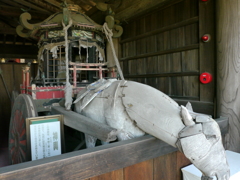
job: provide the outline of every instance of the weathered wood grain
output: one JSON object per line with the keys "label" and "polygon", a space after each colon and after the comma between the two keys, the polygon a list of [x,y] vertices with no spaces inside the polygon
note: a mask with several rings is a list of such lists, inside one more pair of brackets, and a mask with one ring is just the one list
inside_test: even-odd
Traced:
{"label": "weathered wood grain", "polygon": [[[140,39],[141,44],[143,44],[138,52],[138,47],[137,49],[137,53],[140,53],[136,56],[121,58],[120,61],[124,61],[134,59],[143,58],[151,56],[155,56],[160,55],[173,53],[178,52],[190,50],[197,49],[199,48],[199,45],[197,44],[190,45],[174,49],[169,49],[170,47],[170,42],[166,42],[163,46],[163,49],[165,50],[151,53],[146,53],[146,46],[144,39],[142,39],[141,41]],[[164,40],[165,43],[165,40],[167,41],[170,40],[166,38],[167,34],[166,36],[166,34],[163,36],[167,39]]]}
{"label": "weathered wood grain", "polygon": [[215,8],[215,0],[212,0],[205,3],[201,1],[199,1],[199,39],[205,34],[209,34],[211,35],[211,39],[210,41],[206,43],[200,40],[199,45],[200,45],[199,50],[200,73],[201,72],[209,72],[213,76],[213,80],[211,83],[205,84],[200,84],[200,100],[203,101],[213,102],[214,101],[215,83],[216,83],[215,79],[215,32],[214,23],[215,19],[214,18],[215,16],[213,12]]}
{"label": "weathered wood grain", "polygon": [[91,178],[88,180],[125,180],[124,178],[124,174],[123,169],[118,169],[120,170],[116,170],[105,174],[102,174],[102,175]]}
{"label": "weathered wood grain", "polygon": [[39,160],[33,161],[11,166],[0,168],[0,179],[7,179],[5,180],[14,179],[17,177],[20,179],[32,179],[33,175],[35,179],[59,179],[60,177],[63,179],[85,179],[116,170],[129,166],[170,153],[176,151],[176,149],[161,141],[153,137],[149,136],[145,136],[143,137],[137,138],[130,140],[118,142],[106,145],[84,150],[67,153],[62,155]]}
{"label": "weathered wood grain", "polygon": [[164,156],[160,156],[160,157],[154,159],[154,179],[161,180],[172,179],[172,180],[176,179],[176,158],[176,152],[172,152],[174,153],[170,153]]}
{"label": "weathered wood grain", "polygon": [[140,180],[153,180],[153,159],[152,159],[145,161],[125,168],[124,169],[124,180],[131,180],[135,179]]}
{"label": "weathered wood grain", "polygon": [[[160,73],[148,74],[144,73],[146,74],[136,75],[127,75],[124,77],[129,78],[144,78],[159,77],[169,77],[184,76],[197,76],[200,74],[197,72],[185,72],[177,73],[179,72],[171,73],[173,72],[169,72],[167,73]],[[166,66],[165,68],[167,68]]]}
{"label": "weathered wood grain", "polygon": [[213,114],[214,108],[214,104],[210,102],[204,102],[188,99],[190,100],[185,99],[181,99],[173,98],[179,105],[184,105],[184,106],[188,103],[186,102],[190,102],[192,105],[194,112],[209,114],[209,115]]}
{"label": "weathered wood grain", "polygon": [[240,9],[239,4],[239,0],[235,0],[230,2],[227,2],[223,0],[216,1],[218,11],[217,12],[217,76],[217,91],[218,95],[217,98],[218,102],[217,103],[218,107],[217,111],[219,116],[225,116],[229,118],[229,133],[226,137],[227,143],[226,142],[227,147],[226,148],[233,151],[240,152],[240,110],[239,106],[240,98],[240,90],[239,92],[240,82],[239,74],[240,68],[240,59],[239,42],[240,38],[239,35],[240,31],[239,26],[239,21],[240,15],[239,13]]}
{"label": "weathered wood grain", "polygon": [[178,151],[176,153],[176,170],[177,174],[176,176],[176,180],[182,180],[183,178],[181,168],[182,168],[188,165],[192,164],[189,159],[186,158],[184,154]]}
{"label": "weathered wood grain", "polygon": [[121,6],[121,7],[116,10],[116,19],[123,20],[128,20],[131,18],[144,14],[151,9],[155,9],[159,7],[167,7],[169,3],[174,4],[175,4],[180,1],[183,1],[181,0],[160,0],[156,1],[152,0],[137,0],[135,1],[124,1]]}

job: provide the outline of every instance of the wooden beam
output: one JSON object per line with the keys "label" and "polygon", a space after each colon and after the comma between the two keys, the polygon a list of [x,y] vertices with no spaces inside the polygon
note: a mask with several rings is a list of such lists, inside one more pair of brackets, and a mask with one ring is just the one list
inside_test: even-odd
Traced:
{"label": "wooden beam", "polygon": [[199,76],[199,72],[178,72],[174,73],[170,72],[171,73],[162,73],[152,74],[148,74],[132,75],[126,75],[123,77],[128,78],[149,78],[164,77],[171,77],[186,76]]}
{"label": "wooden beam", "polygon": [[165,143],[151,136],[145,136],[138,138],[114,143],[89,149],[82,150],[69,153],[58,156],[48,158],[5,167],[0,168],[0,179],[5,179],[7,180],[13,178],[13,177],[26,180],[31,179],[34,173],[34,179],[84,179],[88,178],[109,172],[125,167],[150,159],[176,151],[177,149],[172,147]]}
{"label": "wooden beam", "polygon": [[91,6],[96,6],[96,3],[94,1],[90,0],[79,0],[82,2]]}
{"label": "wooden beam", "polygon": [[[88,149],[77,151],[72,152],[57,156],[14,165],[4,167],[0,168],[0,179],[10,180],[11,179],[16,179],[17,176],[19,179],[30,180],[34,175],[34,179],[85,179],[110,172],[145,161],[151,159],[171,153],[177,151],[177,149],[160,140],[148,135],[142,137],[136,138],[129,140],[117,142]],[[225,120],[221,120],[221,123],[226,122],[226,118]],[[225,135],[224,132],[222,132],[222,135]]]}
{"label": "wooden beam", "polygon": [[138,39],[153,35],[167,31],[171,30],[184,26],[196,23],[200,20],[199,19],[198,17],[193,17],[193,18],[185,20],[181,22],[180,22],[161,28],[148,32],[145,33],[140,35],[125,39],[123,39],[123,40],[119,42],[122,43],[129,42],[131,41],[138,40]]}
{"label": "wooden beam", "polygon": [[0,34],[11,34],[14,35],[12,34],[17,34],[16,31],[16,29],[15,28],[7,27],[3,27],[5,28],[0,28]]}
{"label": "wooden beam", "polygon": [[47,10],[39,7],[33,4],[23,0],[12,0],[18,3],[33,9],[44,12],[50,14],[52,13]]}
{"label": "wooden beam", "polygon": [[136,59],[147,58],[147,57],[156,56],[160,55],[173,53],[178,52],[190,50],[197,49],[199,48],[199,44],[195,44],[187,46],[174,49],[160,51],[152,53],[148,53],[140,55],[127,57],[119,59],[121,60],[119,61],[123,61]]}
{"label": "wooden beam", "polygon": [[26,8],[26,6],[24,6],[18,3],[12,1],[6,0],[0,0],[6,4],[11,5],[13,7]]}
{"label": "wooden beam", "polygon": [[32,0],[31,2],[36,4],[37,6],[41,6],[43,8],[55,13],[55,12],[59,12],[61,9],[51,5],[48,4],[50,3],[46,3],[39,0]]}
{"label": "wooden beam", "polygon": [[[20,8],[13,7],[7,6],[3,6],[3,4],[0,8],[0,15],[2,16],[17,17],[19,18],[20,16],[23,12]],[[44,12],[40,11],[30,10],[29,12],[31,15],[33,20],[34,19],[38,20],[43,20],[47,18],[49,16]]]}
{"label": "wooden beam", "polygon": [[55,0],[45,0],[43,1],[47,2],[52,5],[60,9],[62,9],[61,5],[62,4]]}
{"label": "wooden beam", "polygon": [[213,77],[211,83],[205,84],[200,83],[200,100],[203,101],[213,102],[216,97],[215,95],[216,89],[215,91],[216,85],[216,79],[215,72],[216,68],[215,59],[216,59],[215,52],[216,52],[215,47],[215,42],[216,44],[215,37],[215,14],[214,12],[216,4],[214,0],[212,0],[207,3],[207,6],[204,2],[200,1],[199,2],[199,38],[200,40],[202,36],[206,34],[210,34],[211,38],[211,40],[210,41],[206,43],[202,41],[199,41],[199,66],[200,72],[206,72],[210,73]]}
{"label": "wooden beam", "polygon": [[[15,28],[19,23],[17,19],[12,17],[0,16],[0,20],[10,27],[13,28]],[[2,27],[0,27],[0,28],[4,28]]]}
{"label": "wooden beam", "polygon": [[113,141],[117,139],[116,134],[117,136],[117,130],[107,125],[100,123],[89,118],[78,113],[72,111],[68,111],[64,108],[60,106],[53,106],[51,109],[52,114],[63,114],[64,116],[64,125],[68,126],[79,131],[98,138],[99,139],[105,142],[108,142]]}
{"label": "wooden beam", "polygon": [[194,101],[192,100],[184,100],[172,98],[180,105],[181,105],[185,106],[188,102],[190,102],[193,108],[194,112],[196,112],[212,115],[214,114],[214,104],[211,102]]}
{"label": "wooden beam", "polygon": [[157,8],[160,6],[165,6],[163,5],[169,4],[169,2],[177,3],[178,2],[183,0],[154,0],[136,0],[134,1],[123,1],[122,5],[116,10],[116,12],[115,19],[122,20],[127,20],[130,18],[138,16],[146,12],[147,11]]}

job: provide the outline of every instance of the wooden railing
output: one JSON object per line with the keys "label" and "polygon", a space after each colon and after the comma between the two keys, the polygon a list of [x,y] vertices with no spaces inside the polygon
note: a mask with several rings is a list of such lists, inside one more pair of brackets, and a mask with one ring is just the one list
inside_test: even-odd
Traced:
{"label": "wooden railing", "polygon": [[[98,146],[94,148],[76,151],[49,158],[8,166],[0,168],[0,179],[25,179],[23,180],[32,179],[85,179],[103,174],[110,172],[129,166],[151,159],[171,153],[177,151],[177,149],[158,139],[149,135],[129,140],[112,143],[106,145]],[[228,120],[225,118],[216,119],[220,127],[223,137],[228,131]]]}

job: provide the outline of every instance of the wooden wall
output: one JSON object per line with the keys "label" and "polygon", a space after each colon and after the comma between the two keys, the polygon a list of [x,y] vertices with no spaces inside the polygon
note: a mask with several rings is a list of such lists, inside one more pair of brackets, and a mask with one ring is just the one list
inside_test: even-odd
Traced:
{"label": "wooden wall", "polygon": [[178,152],[174,152],[163,156],[139,163],[125,168],[121,169],[108,173],[95,177],[86,180],[135,180],[133,179],[142,180],[182,180],[182,175],[181,168],[186,166],[190,164],[190,162],[182,153]]}
{"label": "wooden wall", "polygon": [[[20,92],[20,85],[22,81],[22,67],[27,65],[24,63],[25,64],[11,63],[2,64],[4,63],[0,64],[0,67],[2,71],[2,74],[5,80],[7,88],[10,94],[10,96],[12,95],[12,91],[15,90],[19,92]],[[11,112],[11,101],[8,96],[7,92],[4,86],[2,78],[0,76],[0,132],[3,137],[7,137],[8,133],[8,129],[10,120]],[[36,66],[34,65],[32,65],[32,75],[36,74]]]}
{"label": "wooden wall", "polygon": [[238,152],[240,152],[240,90],[239,92],[240,84],[240,74],[239,76],[240,68],[240,44],[239,46],[240,38],[239,34],[240,32],[240,25],[239,21],[240,17],[239,11],[240,13],[240,0],[234,0],[230,1],[218,0],[217,3],[217,62],[218,84],[217,88],[218,92],[218,115],[224,116],[229,118],[229,133],[226,137],[226,142],[227,149]]}
{"label": "wooden wall", "polygon": [[[125,78],[150,85],[160,90],[176,100],[180,104],[185,104],[189,101],[192,102],[195,111],[214,115],[215,79],[214,62],[215,64],[214,45],[214,0],[206,2],[189,0],[178,0],[158,8],[139,17],[129,20],[124,27],[124,32],[121,41],[121,56],[120,60]],[[205,71],[211,73],[214,79],[211,83],[204,85],[199,82],[199,74]],[[201,41],[201,36],[207,33],[211,34],[212,40],[206,44]]]}

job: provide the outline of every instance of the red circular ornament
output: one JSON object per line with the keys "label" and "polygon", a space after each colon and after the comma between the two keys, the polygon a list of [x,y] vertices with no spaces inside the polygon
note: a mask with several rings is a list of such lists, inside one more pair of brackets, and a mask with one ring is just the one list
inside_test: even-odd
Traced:
{"label": "red circular ornament", "polygon": [[210,73],[206,72],[205,72],[201,74],[200,77],[200,82],[204,84],[210,83],[212,80],[212,75]]}
{"label": "red circular ornament", "polygon": [[211,38],[209,34],[206,34],[201,37],[201,38],[203,42],[208,42]]}
{"label": "red circular ornament", "polygon": [[204,36],[203,35],[202,40],[206,41],[210,38],[208,36]]}

